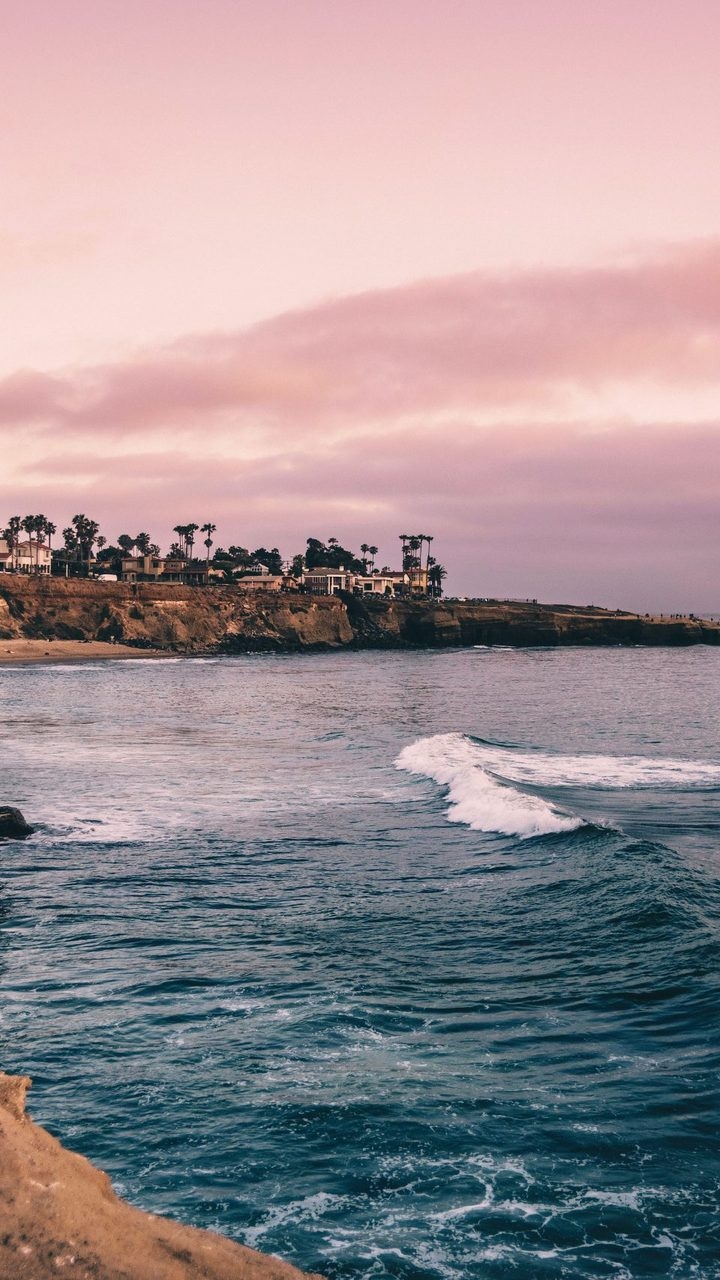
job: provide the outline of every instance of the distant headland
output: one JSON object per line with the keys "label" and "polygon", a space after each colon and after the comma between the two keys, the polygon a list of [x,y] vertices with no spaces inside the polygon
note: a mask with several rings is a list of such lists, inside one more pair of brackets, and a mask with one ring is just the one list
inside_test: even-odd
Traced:
{"label": "distant headland", "polygon": [[347,592],[317,595],[264,589],[244,590],[233,584],[199,587],[151,582],[119,582],[0,573],[0,660],[73,656],[113,656],[121,654],[291,653],[351,649],[398,649],[504,645],[526,647],[643,645],[659,646],[720,645],[720,623],[691,616],[651,616],[599,608],[503,600],[445,600]]}

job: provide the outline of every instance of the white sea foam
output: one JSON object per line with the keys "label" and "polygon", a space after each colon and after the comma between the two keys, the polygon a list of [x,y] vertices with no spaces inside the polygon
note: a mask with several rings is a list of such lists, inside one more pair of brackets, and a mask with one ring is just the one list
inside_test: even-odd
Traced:
{"label": "white sea foam", "polygon": [[475,829],[529,837],[550,832],[570,830],[582,824],[580,819],[559,809],[542,798],[517,791],[509,784],[516,783],[530,787],[585,787],[595,789],[704,789],[720,787],[720,762],[630,756],[586,755],[571,756],[483,744],[461,734],[450,733],[423,738],[405,748],[395,761],[398,768],[430,778],[449,789],[448,820],[464,823]]}
{"label": "white sea foam", "polygon": [[492,777],[485,761],[482,748],[468,738],[458,734],[447,734],[421,739],[402,750],[395,763],[402,770],[430,778],[448,789],[449,806],[447,816],[450,821],[467,824],[473,829],[527,838],[550,833],[573,830],[582,825],[582,820],[574,815],[564,813],[542,798],[524,793]]}

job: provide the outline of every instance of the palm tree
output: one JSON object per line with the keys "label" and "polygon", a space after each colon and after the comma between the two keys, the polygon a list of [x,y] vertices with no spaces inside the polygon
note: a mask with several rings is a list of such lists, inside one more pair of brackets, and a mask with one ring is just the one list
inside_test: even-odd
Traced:
{"label": "palm tree", "polygon": [[92,553],[92,549],[99,532],[99,524],[81,513],[72,517],[71,524],[75,528],[80,554],[80,559],[85,565],[87,571]]}
{"label": "palm tree", "polygon": [[204,545],[206,546],[206,567],[209,567],[210,548],[212,547],[213,543],[211,535],[216,531],[217,526],[210,522],[208,522],[201,527],[201,531],[207,535],[204,541]]}
{"label": "palm tree", "polygon": [[178,524],[177,526],[174,526],[173,530],[178,536],[178,543],[182,555],[187,556],[187,535],[189,526],[182,525]]}
{"label": "palm tree", "polygon": [[141,555],[145,556],[148,554],[151,541],[149,533],[146,532],[142,532],[137,534],[134,540],[134,543]]}
{"label": "palm tree", "polygon": [[369,545],[365,543],[363,543],[360,548],[363,558],[363,562],[364,572],[367,573],[367,562],[366,558],[370,550]]}
{"label": "palm tree", "polygon": [[42,513],[34,517],[34,526],[36,537],[36,572],[40,573],[39,562],[39,554],[41,545],[43,545],[47,530],[48,523],[47,519]]}
{"label": "palm tree", "polygon": [[371,545],[365,549],[368,551],[371,558],[371,572],[374,572],[375,568],[375,558],[379,550],[377,546]]}
{"label": "palm tree", "polygon": [[33,515],[26,515],[21,522],[21,527],[28,534],[29,551],[30,567],[32,570],[33,548],[33,535],[35,531],[35,521],[36,517]]}
{"label": "palm tree", "polygon": [[4,534],[8,542],[8,546],[13,554],[13,567],[17,572],[19,552],[18,548],[20,531],[22,527],[22,519],[18,516],[12,516],[8,522],[8,527]]}
{"label": "palm tree", "polygon": [[418,576],[418,589],[423,590],[423,568],[422,564],[423,554],[423,544],[427,543],[427,554],[424,577],[425,589],[427,593],[428,581],[427,574],[429,566],[430,552],[430,545],[433,540],[433,536],[422,533],[415,535],[419,541]]}
{"label": "palm tree", "polygon": [[131,556],[136,544],[134,539],[129,534],[120,534],[117,539],[117,543],[122,552],[127,556]]}
{"label": "palm tree", "polygon": [[430,552],[431,548],[431,544],[434,539],[434,535],[425,535],[425,540],[427,544],[426,573],[426,584],[429,580],[427,576],[429,572],[431,556]]}
{"label": "palm tree", "polygon": [[418,573],[420,562],[418,554],[422,546],[421,535],[415,534],[408,537],[408,546],[410,570],[411,588],[417,589],[420,585],[421,579]]}
{"label": "palm tree", "polygon": [[432,588],[432,594],[439,597],[442,593],[442,584],[443,580],[447,575],[446,569],[440,564],[433,562],[429,569],[429,581]]}
{"label": "palm tree", "polygon": [[404,572],[407,567],[406,563],[407,553],[406,543],[407,545],[409,534],[403,533],[398,536],[401,543],[402,568]]}
{"label": "palm tree", "polygon": [[192,561],[192,554],[195,538],[195,534],[199,528],[199,524],[191,523],[186,526],[186,542],[188,554],[188,559]]}

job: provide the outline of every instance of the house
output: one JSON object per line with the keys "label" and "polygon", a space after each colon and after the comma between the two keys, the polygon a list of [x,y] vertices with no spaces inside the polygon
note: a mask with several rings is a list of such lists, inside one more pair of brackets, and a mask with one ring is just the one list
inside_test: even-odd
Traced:
{"label": "house", "polygon": [[161,578],[165,570],[165,560],[160,557],[147,554],[134,557],[130,556],[122,557],[122,580],[126,582],[157,581]]}
{"label": "house", "polygon": [[356,574],[348,573],[343,569],[318,568],[305,571],[302,580],[307,590],[316,595],[332,595],[342,591],[353,592],[354,594],[380,596],[385,598],[406,594],[410,589],[410,580],[407,572],[377,572],[370,574]]}
{"label": "house", "polygon": [[343,591],[352,591],[355,575],[347,572],[342,567],[338,569],[318,567],[306,571],[303,575],[303,582],[307,590],[313,595],[333,595]]}
{"label": "house", "polygon": [[195,560],[190,561],[180,558],[169,558],[148,554],[122,557],[122,580],[129,583],[146,582],[181,583],[196,585],[206,585],[208,581],[208,567],[205,561]]}
{"label": "house", "polygon": [[16,544],[14,548],[10,548],[6,539],[0,539],[0,571],[39,574],[47,575],[51,573],[52,552],[47,545],[28,540]]}
{"label": "house", "polygon": [[267,573],[260,575],[251,575],[235,578],[235,584],[240,590],[247,591],[278,591],[282,589],[284,585],[284,579],[283,575],[274,575]]}
{"label": "house", "polygon": [[365,575],[355,575],[353,581],[353,590],[356,594],[369,595],[379,595],[385,597],[392,597],[403,594],[407,590],[409,583],[408,573],[386,572],[378,572]]}

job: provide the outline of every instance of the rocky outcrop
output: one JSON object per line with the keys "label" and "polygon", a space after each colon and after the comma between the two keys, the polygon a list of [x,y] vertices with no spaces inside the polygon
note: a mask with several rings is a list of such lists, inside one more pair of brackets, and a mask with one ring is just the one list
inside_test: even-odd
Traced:
{"label": "rocky outcrop", "polygon": [[32,829],[18,808],[0,805],[0,839],[24,839],[32,834]]}
{"label": "rocky outcrop", "polygon": [[300,1280],[305,1273],[272,1257],[267,1257],[213,1233],[189,1227],[135,1209],[116,1196],[106,1175],[80,1156],[65,1149],[48,1133],[25,1115],[25,1093],[31,1082],[27,1077],[0,1075],[0,1275],[5,1280],[48,1280],[61,1275],[82,1280]]}
{"label": "rocky outcrop", "polygon": [[103,583],[87,580],[27,577],[0,574],[0,640],[96,640],[183,653],[216,652],[294,652],[345,648],[444,647],[466,645],[679,645],[720,643],[720,625],[702,619],[649,617],[597,608],[501,601],[420,601],[348,596],[316,597],[293,593],[250,592],[231,586],[201,588],[172,585]]}

